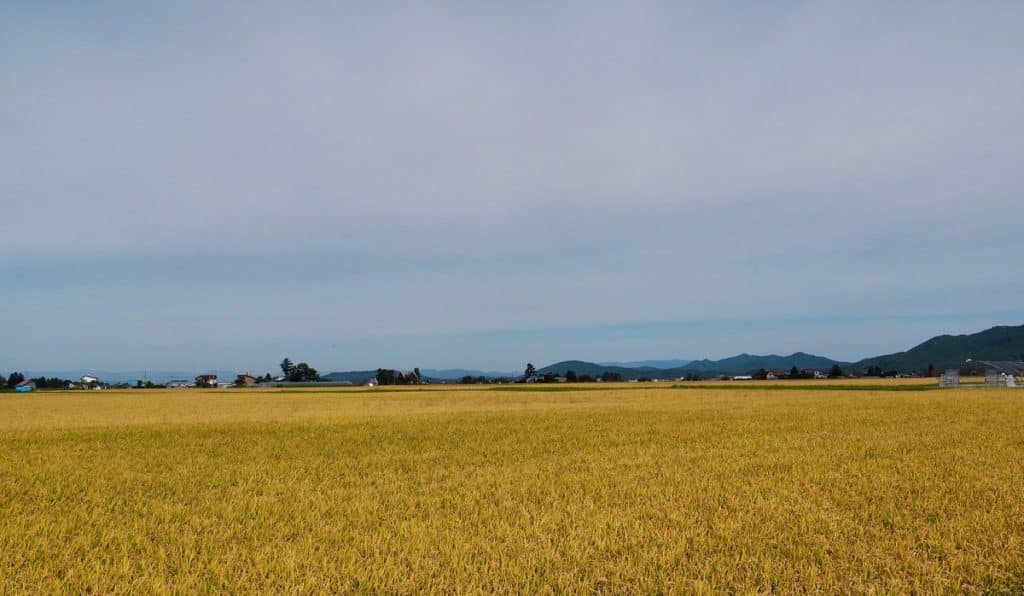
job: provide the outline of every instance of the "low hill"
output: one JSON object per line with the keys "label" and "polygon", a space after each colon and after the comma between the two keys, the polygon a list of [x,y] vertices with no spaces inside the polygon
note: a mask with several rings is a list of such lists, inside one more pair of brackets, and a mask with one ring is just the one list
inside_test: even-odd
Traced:
{"label": "low hill", "polygon": [[604,362],[598,363],[602,366],[634,368],[669,369],[685,367],[692,360],[676,359],[669,359],[667,360],[646,360],[623,362]]}
{"label": "low hill", "polygon": [[323,379],[334,382],[349,382],[356,385],[360,385],[371,379],[376,378],[377,370],[370,370],[368,371],[356,371],[334,372],[322,376]]}
{"label": "low hill", "polygon": [[845,363],[833,360],[829,358],[801,352],[797,352],[787,356],[773,355],[759,355],[743,354],[719,360],[710,360],[706,359],[692,362],[678,370],[684,372],[693,372],[704,375],[713,374],[729,374],[734,375],[751,373],[762,368],[769,370],[774,369],[788,371],[795,366],[798,370],[811,369],[820,369],[826,371],[836,364],[846,367]]}
{"label": "low hill", "polygon": [[665,372],[659,369],[646,367],[642,368],[637,368],[614,366],[607,366],[590,362],[575,360],[567,360],[538,369],[537,374],[542,375],[551,373],[556,375],[563,376],[570,370],[579,375],[586,375],[597,377],[608,372],[621,375],[623,379],[635,379],[643,377],[658,378],[666,378],[659,375]]}
{"label": "low hill", "polygon": [[523,373],[494,371],[487,371],[472,369],[422,369],[421,372],[424,377],[429,379],[450,380],[456,380],[467,376],[471,377],[500,378],[514,379],[522,375]]}
{"label": "low hill", "polygon": [[851,368],[854,372],[860,372],[871,366],[877,366],[886,371],[893,370],[904,372],[921,372],[926,370],[931,363],[937,371],[952,368],[964,369],[970,367],[965,363],[968,358],[979,360],[1024,360],[1024,325],[1019,326],[997,326],[978,333],[966,335],[943,335],[932,338],[907,351],[868,358],[855,363]]}

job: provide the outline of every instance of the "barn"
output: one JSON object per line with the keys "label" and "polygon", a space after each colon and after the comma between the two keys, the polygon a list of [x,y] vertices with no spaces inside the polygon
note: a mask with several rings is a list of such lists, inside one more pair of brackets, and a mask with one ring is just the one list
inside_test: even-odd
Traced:
{"label": "barn", "polygon": [[36,383],[31,380],[25,380],[18,383],[15,387],[15,392],[30,392],[36,390]]}

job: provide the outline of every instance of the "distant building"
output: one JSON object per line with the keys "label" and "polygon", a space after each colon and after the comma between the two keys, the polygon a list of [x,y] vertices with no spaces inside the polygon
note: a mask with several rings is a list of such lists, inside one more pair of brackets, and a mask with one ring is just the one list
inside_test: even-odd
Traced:
{"label": "distant building", "polygon": [[217,378],[218,379],[217,375],[213,374],[206,374],[195,377],[195,386],[216,387],[218,384]]}
{"label": "distant building", "polygon": [[365,386],[369,387],[373,387],[377,386],[378,382],[375,378],[371,378],[364,383]]}
{"label": "distant building", "polygon": [[258,382],[256,378],[248,374],[238,374],[234,384],[241,386],[255,386]]}
{"label": "distant building", "polygon": [[395,380],[400,384],[419,384],[420,378],[418,374],[414,371],[398,371],[396,375],[397,379]]}
{"label": "distant building", "polygon": [[25,380],[18,383],[15,387],[15,392],[30,392],[36,390],[36,383],[31,380]]}
{"label": "distant building", "polygon": [[196,385],[192,382],[187,380],[172,380],[166,383],[166,388],[186,388],[193,387]]}
{"label": "distant building", "polygon": [[100,381],[97,377],[89,375],[84,375],[80,378],[80,382],[86,387],[90,387],[98,385]]}
{"label": "distant building", "polygon": [[732,377],[733,382],[734,381],[748,381],[753,380],[753,376],[749,375],[737,375]]}

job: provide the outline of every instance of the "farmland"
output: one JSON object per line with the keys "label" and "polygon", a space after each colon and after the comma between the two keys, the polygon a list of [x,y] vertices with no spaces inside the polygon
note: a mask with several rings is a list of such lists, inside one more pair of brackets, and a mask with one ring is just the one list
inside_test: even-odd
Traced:
{"label": "farmland", "polygon": [[485,388],[107,391],[0,394],[0,593],[78,592],[539,591],[738,591],[1021,592],[1024,580],[1024,390],[932,390],[916,381],[837,382],[782,384],[648,385]]}

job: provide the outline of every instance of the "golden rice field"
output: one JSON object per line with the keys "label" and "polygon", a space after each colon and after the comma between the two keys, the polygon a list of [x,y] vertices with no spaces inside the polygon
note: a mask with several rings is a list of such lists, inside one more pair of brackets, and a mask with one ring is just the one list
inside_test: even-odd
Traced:
{"label": "golden rice field", "polygon": [[[492,391],[488,389],[128,391],[0,394],[0,593],[419,592],[939,592],[1024,592],[1024,390],[887,391],[849,382],[791,385],[723,384],[675,390],[667,384]],[[883,389],[916,386],[888,381]]]}

